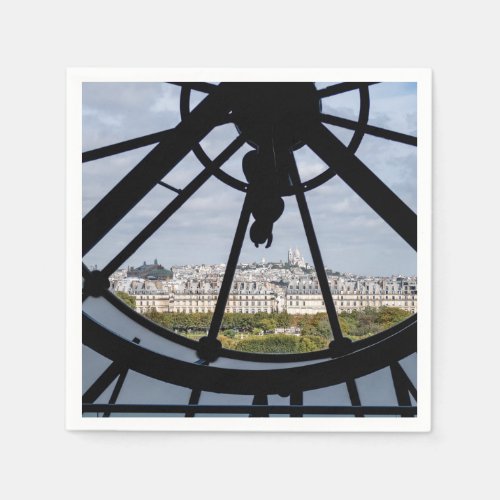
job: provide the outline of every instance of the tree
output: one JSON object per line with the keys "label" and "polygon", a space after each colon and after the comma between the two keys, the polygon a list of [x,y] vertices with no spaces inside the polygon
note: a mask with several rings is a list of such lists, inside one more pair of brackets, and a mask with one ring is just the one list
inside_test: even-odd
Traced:
{"label": "tree", "polygon": [[238,342],[235,348],[236,350],[241,351],[263,353],[291,353],[300,352],[299,339],[298,337],[288,335],[276,334],[278,335],[256,336],[248,336]]}
{"label": "tree", "polygon": [[279,334],[272,334],[274,335],[258,336],[249,335],[237,342],[234,349],[240,351],[263,353],[294,353],[309,352],[324,349],[328,346],[328,342],[324,339],[318,336],[302,337],[293,335]]}
{"label": "tree", "polygon": [[314,326],[312,325],[304,325],[301,329],[301,336],[304,337],[308,336],[312,336],[316,335],[316,330]]}
{"label": "tree", "polygon": [[292,324],[292,316],[286,312],[282,312],[280,313],[276,313],[275,316],[277,327],[282,328],[288,328],[293,325]]}
{"label": "tree", "polygon": [[234,339],[222,334],[221,333],[218,337],[221,343],[223,348],[230,349],[234,350],[238,342]]}
{"label": "tree", "polygon": [[273,318],[269,318],[265,317],[261,319],[259,319],[256,323],[256,327],[268,332],[270,331],[274,331],[277,326],[277,321]]}
{"label": "tree", "polygon": [[133,296],[128,294],[128,293],[120,291],[116,291],[114,296],[116,296],[130,307],[130,308],[135,309],[136,305],[136,298]]}
{"label": "tree", "polygon": [[382,307],[378,309],[372,308],[367,308],[349,313],[343,312],[339,315],[339,319],[342,331],[345,335],[355,340],[359,340],[368,337],[386,329],[402,321],[410,315],[407,311],[393,307]]}
{"label": "tree", "polygon": [[378,311],[378,323],[385,326],[387,328],[400,322],[410,316],[410,313],[399,308],[393,307],[381,307]]}
{"label": "tree", "polygon": [[326,349],[329,344],[329,340],[321,336],[317,335],[313,335],[311,336],[301,337],[299,341],[299,346],[300,352],[309,352]]}

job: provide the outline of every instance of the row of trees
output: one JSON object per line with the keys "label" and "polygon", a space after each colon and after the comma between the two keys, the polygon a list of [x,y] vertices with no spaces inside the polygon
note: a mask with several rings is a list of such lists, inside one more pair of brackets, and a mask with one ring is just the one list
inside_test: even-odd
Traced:
{"label": "row of trees", "polygon": [[[273,332],[278,328],[288,328],[295,327],[300,329],[303,335],[318,335],[328,337],[332,336],[326,312],[310,315],[291,315],[285,312],[280,313],[257,313],[253,314],[239,313],[225,313],[222,325],[222,330],[246,333],[255,332]],[[357,311],[340,313],[339,318],[342,330],[347,335],[356,337],[371,335],[398,323],[408,317],[409,313],[401,309],[393,307],[383,307],[379,308],[367,308]],[[169,329],[180,331],[204,332],[209,328],[213,313],[164,313],[151,310],[143,314],[153,321]]]}
{"label": "row of trees", "polygon": [[[277,328],[288,328],[294,325],[293,316],[286,313],[257,313],[253,314],[239,313],[227,313],[224,317],[222,327],[223,330],[231,330],[248,333],[256,330],[266,332],[272,332]],[[145,316],[167,328],[179,331],[205,331],[209,328],[212,317],[212,313],[161,313],[153,310],[144,313]]]}
{"label": "row of trees", "polygon": [[[329,344],[330,340],[319,336],[310,336],[279,334],[262,335],[248,334],[239,334],[239,336],[229,336],[227,330],[217,335],[223,347],[229,349],[246,352],[265,353],[297,353],[308,352],[325,349]],[[185,336],[194,340],[198,340],[205,334],[195,333],[189,333]]]}
{"label": "row of trees", "polygon": [[[312,315],[291,315],[285,312],[278,313],[225,313],[219,338],[224,347],[240,351],[278,353],[309,352],[326,348],[333,337],[326,312]],[[367,308],[349,313],[343,312],[339,314],[339,321],[343,334],[353,340],[358,340],[371,336],[404,320],[411,314],[399,308],[389,307]],[[187,336],[196,340],[205,335],[211,323],[212,313],[163,313],[151,310],[143,314],[149,319],[166,328]],[[135,309],[135,298],[123,292],[116,292],[117,296],[131,307]],[[294,327],[300,330],[300,335],[274,333],[276,329],[283,328],[288,329]],[[269,335],[262,335],[266,333],[273,333]]]}
{"label": "row of trees", "polygon": [[[255,352],[289,353],[294,352],[308,352],[326,348],[333,337],[326,313],[320,313],[312,315],[292,315],[285,313],[258,313],[254,314],[226,313],[219,337],[224,347],[240,351]],[[371,336],[396,324],[408,317],[409,313],[399,308],[382,307],[377,309],[368,308],[358,311],[340,313],[339,320],[343,334],[353,340],[358,340]],[[164,327],[192,338],[197,339],[206,334],[212,317],[212,313],[162,313],[150,310],[143,315]],[[273,332],[277,328],[289,328],[298,326],[301,335],[274,334],[262,335],[267,332]]]}

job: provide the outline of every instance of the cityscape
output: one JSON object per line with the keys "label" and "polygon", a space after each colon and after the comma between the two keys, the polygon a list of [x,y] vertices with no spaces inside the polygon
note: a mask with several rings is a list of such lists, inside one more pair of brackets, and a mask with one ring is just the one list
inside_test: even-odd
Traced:
{"label": "cityscape", "polygon": [[[132,121],[144,120],[160,134],[124,126],[114,144],[98,143],[108,128],[96,124],[94,110],[104,109],[126,85],[86,85],[83,101],[88,113],[82,127],[88,132],[81,161],[90,163],[111,151],[108,169],[92,163],[85,171],[82,234],[83,269],[82,364],[86,384],[82,394],[82,415],[100,417],[142,415],[195,417],[199,414],[231,415],[235,405],[247,416],[274,416],[277,408],[293,417],[311,415],[361,416],[393,414],[399,416],[416,416],[417,273],[416,268],[416,103],[416,83],[389,84],[378,100],[376,82],[227,82],[205,85],[206,95],[198,105],[191,101],[191,83],[182,84],[175,100],[182,112],[166,126],[167,109],[151,121],[144,114],[144,101],[164,97],[163,87],[130,87],[130,95],[146,98],[131,114]],[[371,101],[387,111],[387,91],[394,100],[399,119],[367,126]],[[144,139],[158,142],[143,158],[141,150],[130,154],[131,169],[121,163],[121,153]],[[350,124],[339,133],[337,123]],[[218,126],[225,117],[232,122]]]}
{"label": "cityscape", "polygon": [[[314,268],[305,261],[299,249],[289,249],[286,261],[274,262],[240,263],[237,267],[231,290],[225,309],[226,313],[276,313],[285,312],[292,315],[309,315],[327,312]],[[117,270],[110,278],[111,291],[129,294],[134,297],[136,312],[143,313],[153,311],[164,313],[209,313],[214,311],[225,270],[225,264],[197,264],[176,266],[166,269],[156,260],[151,265],[145,262],[140,266]],[[368,308],[395,307],[410,313],[417,313],[417,276],[361,276],[349,273],[341,273],[326,269],[330,288],[336,309],[340,313],[350,313]]]}

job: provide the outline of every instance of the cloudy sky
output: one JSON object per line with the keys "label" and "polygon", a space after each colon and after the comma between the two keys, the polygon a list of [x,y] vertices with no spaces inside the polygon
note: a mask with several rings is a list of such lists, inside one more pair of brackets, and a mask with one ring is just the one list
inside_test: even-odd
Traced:
{"label": "cloudy sky", "polygon": [[[369,275],[416,274],[416,253],[353,192],[339,178],[335,177],[306,195],[325,264],[334,270]],[[213,177],[124,264],[137,266],[144,261],[151,262],[156,258],[166,267],[178,264],[226,262],[243,200],[243,194]],[[83,87],[83,151],[88,150],[173,127],[180,121],[178,87],[162,83],[86,83]],[[366,135],[356,153],[359,158],[408,205],[416,212],[416,148]],[[411,83],[382,83],[370,87],[370,124],[416,136],[416,85]],[[83,258],[87,265],[101,268],[177,195],[161,186],[157,186],[102,240]],[[312,262],[295,198],[288,196],[285,200],[285,211],[274,227],[272,248],[255,247],[247,236],[241,254],[241,262],[286,260],[288,248],[298,246],[308,262]],[[126,153],[83,164],[83,214],[87,212],[155,146],[150,146]],[[353,91],[323,99],[323,112],[355,120],[359,110],[359,93]],[[164,178],[165,182],[178,188],[186,186],[203,168],[192,152]],[[217,127],[201,144],[212,159],[238,135],[233,125]],[[322,161],[304,146],[295,153],[302,181],[310,178],[326,169]],[[222,169],[243,181],[241,158],[251,148],[244,146]],[[353,132],[331,126],[327,126],[337,137],[347,144]],[[196,105],[205,95],[193,91],[192,106]],[[319,89],[328,83],[317,83]]]}

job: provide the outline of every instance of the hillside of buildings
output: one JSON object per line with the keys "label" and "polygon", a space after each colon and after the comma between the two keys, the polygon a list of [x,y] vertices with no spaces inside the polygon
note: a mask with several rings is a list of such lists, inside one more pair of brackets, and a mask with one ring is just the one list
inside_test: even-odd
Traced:
{"label": "hillside of buildings", "polygon": [[[291,314],[314,314],[326,312],[321,291],[314,268],[305,262],[299,250],[289,250],[287,262],[239,264],[236,270],[231,291],[226,304],[226,312],[233,313],[287,312]],[[110,277],[112,292],[121,291],[136,297],[136,310],[141,313],[151,310],[176,313],[208,313],[214,311],[225,270],[225,264],[172,266],[170,270],[165,269],[155,260],[154,264],[144,264],[138,267],[119,270]],[[412,276],[360,276],[349,273],[334,272],[327,269],[328,285],[338,312],[351,312],[369,307],[378,308],[383,306],[400,308],[410,313],[417,313],[417,278]]]}
{"label": "hillside of buildings", "polygon": [[[322,293],[313,267],[306,263],[299,250],[289,250],[287,262],[238,264],[231,290],[227,299],[222,327],[219,337],[226,348],[251,352],[306,352],[326,348],[332,338]],[[166,270],[156,259],[153,264],[144,263],[136,268],[121,269],[110,277],[111,290],[134,309],[162,326],[193,339],[206,335],[217,300],[225,271],[225,264],[173,266]],[[354,340],[365,338],[396,324],[417,311],[417,278],[410,276],[375,277],[336,272],[327,269],[328,284],[344,335]]]}

